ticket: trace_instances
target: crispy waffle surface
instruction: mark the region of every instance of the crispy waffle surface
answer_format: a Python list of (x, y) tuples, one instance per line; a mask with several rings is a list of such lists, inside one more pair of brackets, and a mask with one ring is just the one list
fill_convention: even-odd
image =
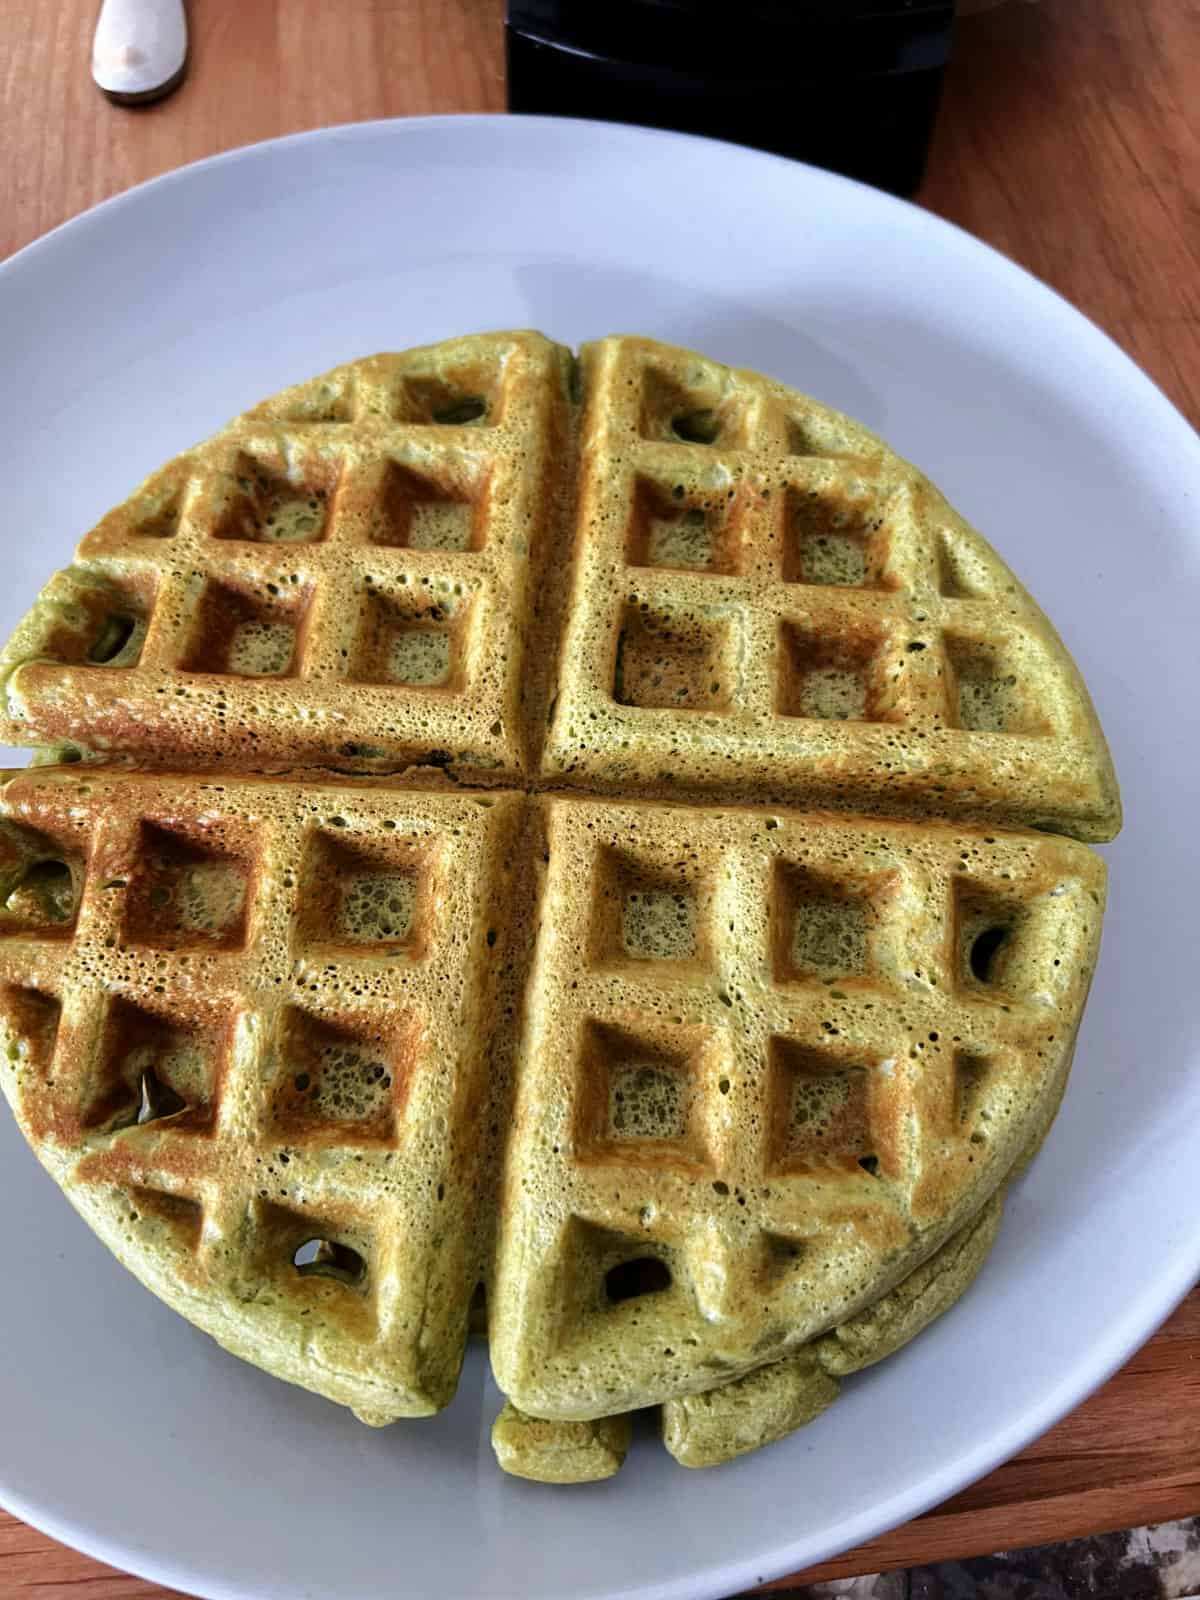
[(1099, 859), (1083, 845), (1044, 836), (782, 814), (556, 800), (548, 803), (548, 852), (509, 1167), (492, 1334), (497, 1379), (518, 1408), (535, 1416), (585, 1419), (696, 1392), (774, 1360), (860, 1312), (972, 1220), (1058, 1106), (1098, 946), (1105, 879)]
[(466, 795), (149, 775), (43, 767), (10, 777), (0, 799), (0, 995), (9, 1047), (0, 1074), (27, 1139), (95, 1231), (152, 1290), (232, 1351), (380, 1422), (437, 1411), (454, 1394), (473, 1295), (485, 1278), (494, 1214), (492, 1183), (514, 996), (505, 907), (512, 895), (522, 800), (511, 794)]
[(461, 339), (427, 350), (364, 360), (276, 396), (155, 474), (81, 541), (77, 563), (51, 581), (1, 658), (12, 744), (78, 744), (95, 753), (133, 754), (155, 764), (271, 770), (317, 764), (348, 772), (397, 771), (419, 764), (446, 767), (476, 783), (522, 782), (529, 771), (526, 728), (543, 720), (523, 704), (536, 665), (526, 650), (539, 610), (543, 559), (562, 487), (568, 417), (569, 354), (536, 334)]
[(917, 471), (851, 420), (773, 383), (642, 339), (613, 338), (585, 348), (579, 363), (536, 333), (477, 337), (356, 363), (274, 397), (156, 475), (82, 540), (78, 563), (52, 581), (0, 656), (9, 742), (134, 756), (155, 763), (273, 770), (315, 764), (353, 772), (438, 767), (465, 781), (583, 787), (646, 796), (750, 799), (1028, 824), (1091, 839), (1111, 838), (1121, 823), (1115, 776), (1085, 685), (1053, 629), (1005, 565)]
[(110, 1248), (156, 1293), (235, 1353), (380, 1422), (437, 1411), (453, 1394), (469, 1327), (484, 1320), (505, 1405), (493, 1441), (506, 1470), (557, 1483), (607, 1476), (622, 1463), (633, 1409), (656, 1407), (665, 1446), (687, 1466), (723, 1462), (806, 1423), (835, 1398), (841, 1378), (906, 1343), (965, 1290), (994, 1240), (1006, 1187), (1044, 1138), (1062, 1094), (1099, 944), (1105, 869), (1081, 840), (1110, 839), (1121, 824), (1116, 778), (1084, 684), (1051, 626), (1000, 559), (922, 476), (856, 423), (774, 383), (644, 339), (605, 339), (575, 357), (534, 333), (486, 335), (358, 362), (279, 394), (154, 475), (82, 541), (76, 565), (52, 579), (0, 656), (8, 740), (37, 746), (35, 765), (0, 788), (0, 1081), (36, 1154)]
[(542, 775), (614, 793), (730, 796), (936, 816), (964, 814), (1104, 840), (1120, 826), (1119, 800), (1111, 762), (1083, 682), (1052, 627), (1007, 567), (921, 474), (851, 420), (768, 381), (640, 340), (608, 339), (586, 349), (574, 568), (554, 710)]

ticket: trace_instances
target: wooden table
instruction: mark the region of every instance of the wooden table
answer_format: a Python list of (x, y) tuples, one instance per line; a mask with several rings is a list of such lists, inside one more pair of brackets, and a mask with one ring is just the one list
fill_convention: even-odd
[[(994, 244), (1058, 288), (1124, 345), (1193, 420), (1200, 419), (1200, 12), (1197, 0), (1040, 0), (963, 20), (922, 202)], [(145, 178), (215, 151), (298, 129), (357, 119), (448, 111), (504, 109), (501, 0), (205, 0), (194, 8), (191, 71), (181, 90), (160, 106), (135, 110), (113, 108), (92, 88), (86, 66), (96, 0), (5, 0), (0, 25), (0, 257), (88, 206)], [(820, 1569), (827, 1576), (913, 1564), (1200, 1512), (1200, 1290), (1127, 1367), (1088, 1403), (1018, 1458), (932, 1513)], [(167, 1591), (102, 1568), (0, 1513), (0, 1596), (87, 1592), (92, 1600), (148, 1600)]]

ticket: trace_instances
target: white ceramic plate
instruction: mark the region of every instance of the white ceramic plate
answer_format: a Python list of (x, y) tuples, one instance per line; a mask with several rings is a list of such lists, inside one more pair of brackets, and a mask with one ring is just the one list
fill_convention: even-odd
[(0, 1114), (0, 1216), (4, 1217), (0, 1497), (15, 1513), (105, 1560), (205, 1596), (715, 1597), (823, 1558), (912, 1516), (987, 1471), (1073, 1407), (1153, 1330), (1200, 1270), (1195, 1131), (1200, 1124), (1196, 694), (1200, 608), (1200, 447), (1184, 421), (1103, 334), (1000, 256), (920, 211), (820, 172), (733, 147), (602, 125), (466, 117), (359, 126), (257, 146), (174, 173), (77, 219), (0, 268), (4, 633), (88, 525), (157, 464), (278, 387), (357, 355), (485, 328), (532, 325), (571, 343), (610, 331), (643, 331), (776, 376), (858, 416), (921, 465), (1000, 549), (1056, 621), (1092, 688), (1123, 779), (1129, 823), (1115, 847), (1105, 947), (1064, 1110), (1041, 1159), (1014, 1196), (996, 1253), (964, 1303), (896, 1359), (847, 1383), (840, 1403), (794, 1439), (711, 1474), (687, 1473), (644, 1438), (616, 1480), (561, 1492), (506, 1479), (494, 1465), (487, 1436), (498, 1401), (480, 1351), (471, 1352), (457, 1399), (440, 1418), (377, 1431), (232, 1359), (140, 1289), (90, 1236)]

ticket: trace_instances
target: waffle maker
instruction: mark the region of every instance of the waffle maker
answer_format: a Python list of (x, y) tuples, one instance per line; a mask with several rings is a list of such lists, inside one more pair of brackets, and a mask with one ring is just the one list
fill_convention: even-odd
[(596, 118), (674, 129), (738, 142), (824, 166), (899, 194), (910, 194), (920, 182), (949, 53), (954, 0), (743, 0), (735, 7), (698, 0), (507, 0), (508, 105), (513, 112)]

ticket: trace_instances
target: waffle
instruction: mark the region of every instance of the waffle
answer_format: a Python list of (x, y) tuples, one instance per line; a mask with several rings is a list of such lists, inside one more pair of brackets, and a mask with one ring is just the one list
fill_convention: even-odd
[(501, 1388), (520, 1411), (545, 1419), (584, 1420), (692, 1395), (780, 1359), (866, 1309), (974, 1218), (1057, 1107), (1098, 948), (1104, 892), (1103, 865), (1084, 845), (1047, 836), (736, 809), (722, 811), (559, 799), (547, 801), (547, 851), (492, 1304), (492, 1361)]
[(622, 1466), (630, 1444), (633, 1419), (625, 1415), (584, 1422), (561, 1423), (528, 1417), (507, 1402), (492, 1428), (492, 1443), (499, 1463), (507, 1473), (534, 1481), (558, 1484), (599, 1481), (614, 1475)]
[(889, 1356), (955, 1303), (975, 1277), (996, 1237), (1002, 1212), (1002, 1195), (990, 1200), (978, 1217), (872, 1307), (790, 1357), (717, 1389), (669, 1402), (662, 1409), (662, 1437), (667, 1449), (683, 1466), (698, 1467), (718, 1465), (773, 1442), (813, 1420), (836, 1399), (841, 1389), (837, 1379)]
[(0, 788), (0, 1080), (31, 1146), (96, 1231), (147, 1286), (234, 1352), (380, 1422), (437, 1411), (452, 1396), (468, 1331), (484, 1323), (506, 1404), (492, 1436), (506, 1470), (554, 1483), (608, 1477), (625, 1459), (633, 1409), (657, 1407), (665, 1446), (687, 1466), (726, 1461), (816, 1417), (849, 1373), (892, 1352), (958, 1299), (995, 1238), (1004, 1191), (1045, 1134), (1061, 1097), (1098, 948), (1105, 870), (1086, 845), (1119, 829), (1117, 782), (1085, 686), (1052, 627), (1001, 560), (921, 475), (856, 423), (768, 380), (639, 338), (605, 339), (575, 357), (536, 334), (503, 332), (360, 361), (276, 395), (154, 475), (86, 536), (0, 653), (4, 737), (39, 754)]
[(316, 764), (356, 773), (442, 766), (462, 781), (830, 807), (1026, 824), (1093, 840), (1112, 837), (1121, 819), (1112, 766), (1084, 684), (1053, 629), (1004, 564), (922, 476), (856, 423), (775, 384), (642, 339), (608, 339), (585, 349), (580, 364), (536, 334), (482, 336), (356, 363), (273, 398), (158, 474), (81, 541), (78, 564), (52, 581), (0, 657), (9, 742), (134, 755), (159, 764), (273, 771)]
[(77, 745), (99, 754), (130, 753), (160, 765), (272, 771), (308, 764), (366, 773), (432, 764), (484, 784), (522, 781), (528, 769), (526, 724), (542, 720), (540, 708), (526, 717), (527, 638), (534, 624), (554, 486), (546, 487), (567, 429), (567, 353), (531, 334), (470, 338), (402, 355), (364, 360), (276, 396), (153, 476), (81, 541), (76, 565), (53, 579), (10, 642), (0, 665), (7, 684), (8, 744)]
[(1121, 815), (1111, 763), (1085, 687), (1056, 633), (1006, 566), (918, 472), (852, 421), (765, 379), (639, 339), (610, 339), (585, 349), (575, 563), (555, 709), (542, 769), (546, 777), (620, 794), (701, 795), (1024, 823), (1093, 840), (1113, 837)]
[[(683, 1466), (718, 1466), (781, 1438), (814, 1420), (839, 1396), (841, 1379), (893, 1353), (956, 1303), (978, 1273), (996, 1237), (1003, 1210), (1003, 1193), (996, 1193), (973, 1220), (895, 1287), (860, 1314), (786, 1358), (703, 1392), (667, 1402), (659, 1413), (664, 1446)], [(631, 1416), (567, 1422), (535, 1421), (508, 1403), (495, 1421), (492, 1444), (504, 1470), (535, 1481), (556, 1483), (594, 1481), (612, 1476), (622, 1466), (630, 1439)]]
[(149, 1288), (236, 1354), (348, 1406), (370, 1423), (434, 1412), (453, 1394), (466, 1337), (469, 1304), (486, 1271), (494, 1210), (493, 1179), (506, 1032), (508, 937), (502, 912), (511, 890), (522, 801), (514, 795), (426, 795), (358, 786), (297, 788), (276, 782), (39, 770), (9, 777), (0, 798), (0, 1021), (6, 1040), (0, 1077), (28, 1140), (94, 1230)]

